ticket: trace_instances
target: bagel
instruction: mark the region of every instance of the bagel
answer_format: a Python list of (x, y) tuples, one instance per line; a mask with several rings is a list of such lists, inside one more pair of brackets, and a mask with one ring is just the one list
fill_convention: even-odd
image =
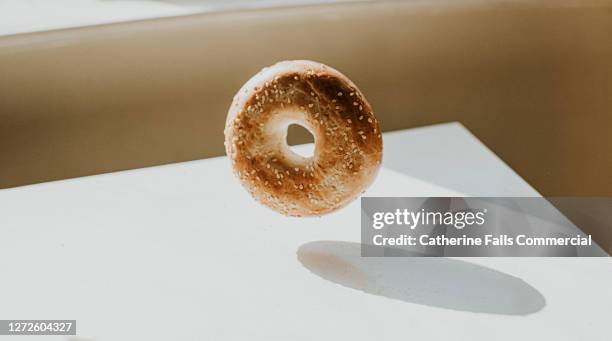
[[(334, 68), (312, 61), (299, 60), (295, 61), (283, 61), (262, 70), (245, 83), (234, 98), (228, 113), (225, 129), (225, 147), (235, 174), (242, 184), (255, 199), (276, 211), (288, 216), (318, 216), (337, 210), (352, 201), (372, 183), (381, 164), (383, 144), (378, 122), (369, 103), (354, 83)], [(290, 124), (301, 125), (313, 135), (315, 147), (313, 157), (303, 157), (292, 151), (286, 142), (287, 130)]]

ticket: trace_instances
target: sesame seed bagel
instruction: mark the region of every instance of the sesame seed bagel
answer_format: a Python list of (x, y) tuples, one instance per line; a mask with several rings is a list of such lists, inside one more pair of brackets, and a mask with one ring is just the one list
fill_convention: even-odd
[[(255, 199), (280, 213), (291, 216), (309, 216), (326, 214), (344, 206), (354, 199), (372, 183), (381, 164), (383, 144), (380, 129), (370, 104), (352, 81), (333, 68), (311, 61), (299, 60), (295, 61), (284, 61), (263, 69), (249, 80), (237, 93), (229, 110), (225, 130), (225, 147), (235, 173), (243, 185)], [(315, 143), (314, 156), (303, 157), (292, 151), (286, 142), (287, 130), (290, 124), (301, 125), (313, 134)]]

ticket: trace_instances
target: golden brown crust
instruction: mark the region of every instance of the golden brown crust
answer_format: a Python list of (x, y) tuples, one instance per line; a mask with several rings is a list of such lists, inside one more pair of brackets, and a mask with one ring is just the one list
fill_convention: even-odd
[[(236, 95), (229, 110), (225, 130), (225, 145), (235, 173), (254, 198), (275, 210), (286, 215), (297, 216), (319, 215), (331, 212), (349, 203), (369, 186), (377, 174), (382, 158), (382, 138), (379, 126), (371, 107), (361, 92), (348, 78), (337, 71), (322, 64), (310, 61), (283, 61), (262, 70), (245, 84)], [(287, 125), (296, 123), (310, 130), (315, 139), (315, 151), (313, 158), (303, 158), (292, 152), (286, 144)]]

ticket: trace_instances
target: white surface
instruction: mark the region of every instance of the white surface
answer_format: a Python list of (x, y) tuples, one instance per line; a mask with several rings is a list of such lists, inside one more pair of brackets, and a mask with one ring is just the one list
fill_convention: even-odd
[(346, 1), (348, 0), (0, 0), (0, 36), (13, 34), (111, 23), (118, 22), (215, 11), (248, 8), (256, 8)]
[[(310, 219), (285, 218), (255, 203), (235, 180), (225, 157), (204, 160), (43, 184), (0, 191), (0, 319), (77, 319), (79, 340), (374, 340), (382, 339), (459, 340), (610, 340), (609, 320), (612, 315), (612, 264), (609, 258), (533, 259), (491, 258), (465, 259), (380, 259), (367, 263), (351, 254), (346, 242), (360, 241), (360, 211), (358, 200), (336, 214)], [(385, 134), (385, 166), (366, 196), (536, 195), (536, 192), (458, 123)], [(362, 272), (381, 281), (380, 290), (396, 290), (404, 299), (394, 299), (364, 292), (324, 279)], [(529, 298), (526, 288), (533, 288), (547, 301), (542, 310), (522, 316), (522, 299)], [(479, 302), (481, 310), (498, 313), (475, 313), (479, 308), (471, 304), (490, 294), (503, 298), (519, 298), (503, 307), (494, 301)], [(317, 270), (317, 254), (304, 253), (312, 245), (328, 245), (320, 241), (332, 241)], [(325, 274), (316, 276), (298, 260), (298, 249), (302, 260), (311, 257), (310, 267)]]

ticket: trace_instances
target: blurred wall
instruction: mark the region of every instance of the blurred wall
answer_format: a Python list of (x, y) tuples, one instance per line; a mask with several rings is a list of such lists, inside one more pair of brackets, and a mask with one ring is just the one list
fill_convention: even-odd
[[(260, 68), (283, 59), (313, 59), (334, 66), (352, 78), (371, 100), (384, 130), (394, 130), (440, 122), (460, 121), (544, 195), (612, 195), (612, 83), (612, 3), (606, 0), (517, 2), (499, 1), (425, 2), (421, 1), (342, 4), (218, 13), (4, 37), (0, 38), (0, 188), (92, 174), (222, 155), (225, 114), (235, 91)], [(306, 136), (297, 136), (293, 142), (302, 141)]]

